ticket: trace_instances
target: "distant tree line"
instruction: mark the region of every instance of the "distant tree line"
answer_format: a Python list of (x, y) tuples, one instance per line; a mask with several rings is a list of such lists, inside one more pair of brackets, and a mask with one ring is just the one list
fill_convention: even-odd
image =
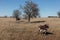
[(59, 16), (48, 16), (48, 18), (60, 18), (60, 11), (56, 14)]
[(56, 16), (48, 16), (48, 18), (59, 18)]

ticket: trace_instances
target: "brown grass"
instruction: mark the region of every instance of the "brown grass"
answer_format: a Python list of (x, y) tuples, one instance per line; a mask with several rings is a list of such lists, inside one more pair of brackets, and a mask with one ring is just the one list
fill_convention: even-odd
[[(31, 22), (34, 22), (32, 23), (28, 23), (27, 20), (23, 20), (22, 18), (21, 22), (17, 23), (16, 23), (15, 19), (11, 18), (0, 18), (0, 40), (60, 40), (60, 19), (58, 18), (37, 18), (31, 19)], [(54, 34), (45, 35), (41, 35), (38, 30), (38, 26), (42, 24), (46, 24), (45, 23), (49, 24), (50, 29), (49, 27), (48, 31), (52, 33)], [(39, 21), (39, 22), (38, 23), (38, 21)], [(46, 22), (43, 22), (44, 21)], [(36, 23), (35, 24), (35, 22), (36, 22)]]

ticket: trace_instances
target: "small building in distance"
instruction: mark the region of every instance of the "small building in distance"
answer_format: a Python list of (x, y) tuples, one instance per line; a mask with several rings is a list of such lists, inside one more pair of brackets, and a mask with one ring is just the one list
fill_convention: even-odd
[(58, 16), (48, 16), (48, 18), (58, 18)]

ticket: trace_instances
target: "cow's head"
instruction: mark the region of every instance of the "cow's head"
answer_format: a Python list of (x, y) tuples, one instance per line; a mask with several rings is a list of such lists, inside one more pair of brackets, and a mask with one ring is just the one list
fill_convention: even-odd
[(44, 24), (45, 28), (49, 28), (49, 24), (45, 24), (45, 26)]

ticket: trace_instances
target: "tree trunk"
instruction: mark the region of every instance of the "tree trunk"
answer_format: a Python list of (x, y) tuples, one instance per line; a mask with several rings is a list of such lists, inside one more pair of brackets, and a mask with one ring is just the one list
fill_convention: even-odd
[(60, 15), (57, 16), (60, 18)]
[(17, 22), (17, 17), (16, 20)]
[(28, 17), (28, 22), (30, 22), (30, 14)]

